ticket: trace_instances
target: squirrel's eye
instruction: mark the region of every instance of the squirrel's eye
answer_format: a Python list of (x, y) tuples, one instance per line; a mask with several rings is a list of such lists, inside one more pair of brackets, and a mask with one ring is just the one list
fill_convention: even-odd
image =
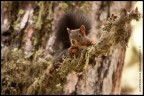
[(77, 36), (82, 37), (80, 34)]

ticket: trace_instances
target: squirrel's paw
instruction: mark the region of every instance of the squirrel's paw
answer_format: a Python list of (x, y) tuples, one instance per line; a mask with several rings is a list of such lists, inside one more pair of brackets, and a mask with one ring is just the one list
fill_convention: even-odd
[(68, 49), (69, 54), (71, 54), (71, 55), (76, 53), (78, 50), (77, 48), (72, 48), (72, 47)]

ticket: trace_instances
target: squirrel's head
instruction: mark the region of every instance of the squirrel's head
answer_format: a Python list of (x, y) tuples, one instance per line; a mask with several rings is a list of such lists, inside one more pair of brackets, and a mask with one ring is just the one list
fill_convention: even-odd
[(84, 25), (81, 25), (79, 29), (71, 29), (67, 28), (67, 29), (71, 43), (75, 45), (81, 45), (84, 41), (85, 36), (85, 32), (86, 30)]

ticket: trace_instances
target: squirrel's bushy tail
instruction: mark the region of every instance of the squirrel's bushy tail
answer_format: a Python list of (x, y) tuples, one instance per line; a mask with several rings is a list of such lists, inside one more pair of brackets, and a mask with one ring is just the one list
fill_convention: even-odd
[(88, 34), (91, 28), (91, 23), (89, 19), (81, 13), (73, 11), (69, 11), (64, 14), (62, 16), (59, 20), (58, 22), (56, 35), (56, 39), (55, 43), (56, 41), (58, 45), (59, 44), (62, 43), (63, 44), (63, 48), (65, 49), (70, 47), (70, 43), (69, 36), (67, 30), (67, 28), (72, 29), (76, 29), (80, 28), (81, 25), (84, 25), (86, 29), (86, 35)]

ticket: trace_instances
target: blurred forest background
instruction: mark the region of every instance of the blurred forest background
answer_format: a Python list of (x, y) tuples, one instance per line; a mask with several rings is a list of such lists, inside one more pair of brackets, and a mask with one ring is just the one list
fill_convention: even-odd
[[(95, 1), (94, 2), (90, 1), (81, 2), (81, 1), (74, 2), (70, 1), (41, 1), (27, 2), (29, 1), (12, 1), (14, 2), (6, 1), (1, 1), (1, 94), (24, 94), (29, 86), (39, 77), (40, 77), (47, 68), (51, 63), (51, 59), (53, 55), (55, 50), (52, 46), (54, 42), (53, 38), (54, 38), (55, 31), (57, 27), (56, 25), (60, 16), (67, 10), (69, 9), (82, 11), (88, 15), (90, 14), (90, 18), (92, 17), (94, 28), (93, 26), (93, 30), (98, 30), (102, 24), (104, 24), (108, 17), (113, 13), (117, 16), (120, 8), (127, 8), (129, 12), (137, 6), (143, 17), (143, 1), (136, 2), (132, 2), (128, 1), (128, 2), (123, 1), (119, 2)], [(143, 28), (143, 18), (141, 18), (139, 22), (135, 21), (131, 22), (131, 29), (132, 35), (129, 41), (128, 46), (126, 50), (125, 63), (122, 76), (122, 89), (121, 94), (142, 94), (143, 89), (142, 88), (143, 84), (143, 80), (140, 80), (143, 76), (143, 67), (142, 65), (143, 61), (142, 57), (143, 53), (142, 36), (143, 36), (142, 32)], [(88, 36), (90, 36), (96, 41), (100, 34), (96, 33), (92, 33)], [(99, 10), (98, 14), (102, 16), (98, 16), (94, 14), (95, 10)], [(100, 6), (102, 7), (97, 7)], [(140, 82), (141, 81), (141, 85)]]

